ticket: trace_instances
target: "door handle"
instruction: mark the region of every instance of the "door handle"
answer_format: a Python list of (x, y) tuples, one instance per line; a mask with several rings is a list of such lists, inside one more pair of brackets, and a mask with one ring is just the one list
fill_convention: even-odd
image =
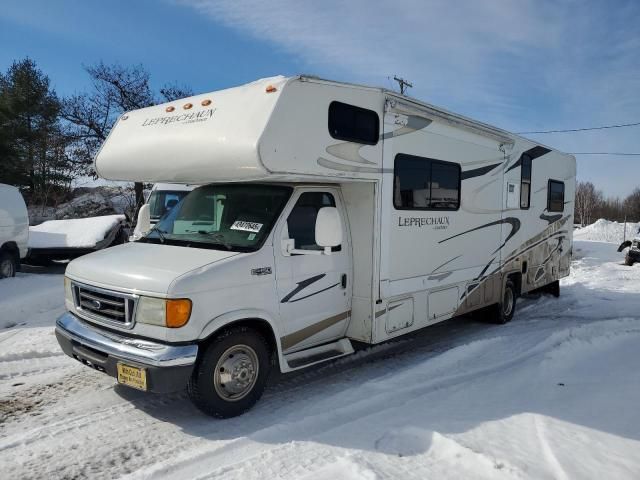
[(346, 289), (347, 285), (347, 274), (343, 274), (341, 278), (341, 287), (344, 289)]

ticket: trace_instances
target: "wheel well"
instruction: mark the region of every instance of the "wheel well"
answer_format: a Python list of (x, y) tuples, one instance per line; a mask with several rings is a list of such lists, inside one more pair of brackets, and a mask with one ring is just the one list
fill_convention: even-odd
[(243, 319), (234, 321), (224, 325), (204, 339), (203, 343), (208, 343), (216, 337), (221, 332), (231, 328), (244, 326), (260, 333), (266, 340), (273, 354), (277, 352), (277, 345), (275, 335), (269, 323), (265, 320), (257, 318), (250, 319)]
[(20, 254), (19, 249), (16, 243), (11, 241), (3, 244), (0, 248), (0, 253), (3, 252), (8, 252), (12, 254), (13, 254), (15, 260), (18, 265), (20, 262)]
[(521, 295), (522, 279), (522, 274), (519, 272), (515, 272), (507, 275), (507, 280), (511, 280), (514, 284), (516, 289), (516, 293), (519, 297)]

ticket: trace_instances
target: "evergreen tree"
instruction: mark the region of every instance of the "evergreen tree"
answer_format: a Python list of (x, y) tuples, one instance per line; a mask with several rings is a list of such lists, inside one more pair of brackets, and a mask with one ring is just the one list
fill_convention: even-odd
[(38, 68), (33, 60), (26, 58), (11, 65), (5, 74), (0, 74), (0, 182), (18, 186), (32, 199), (46, 202), (47, 196), (53, 186), (68, 185), (72, 172), (65, 149), (65, 142), (59, 121), (60, 103), (54, 90), (51, 88), (49, 78)]

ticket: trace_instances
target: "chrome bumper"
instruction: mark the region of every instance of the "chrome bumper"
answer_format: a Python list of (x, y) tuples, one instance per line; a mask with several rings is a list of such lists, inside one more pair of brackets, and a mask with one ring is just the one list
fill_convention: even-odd
[(66, 312), (56, 321), (56, 335), (64, 338), (72, 342), (117, 359), (128, 361), (147, 366), (160, 367), (170, 367), (191, 366), (195, 364), (199, 346), (195, 344), (183, 345), (168, 345), (145, 340), (122, 336), (109, 331), (100, 330), (92, 327), (80, 320), (71, 313)]

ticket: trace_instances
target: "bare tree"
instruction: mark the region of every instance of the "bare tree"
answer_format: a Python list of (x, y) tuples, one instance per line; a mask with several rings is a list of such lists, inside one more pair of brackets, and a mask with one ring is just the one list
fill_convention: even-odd
[(602, 193), (596, 189), (593, 183), (589, 182), (579, 182), (576, 184), (575, 203), (575, 217), (582, 226), (592, 223), (593, 216), (596, 210), (602, 201)]
[(625, 211), (628, 218), (632, 221), (640, 221), (640, 187), (636, 187), (630, 195), (625, 199), (624, 204)]
[[(150, 86), (150, 74), (140, 65), (126, 67), (119, 65), (106, 65), (102, 62), (94, 66), (86, 67), (86, 71), (90, 75), (93, 85), (92, 92), (73, 95), (62, 102), (62, 116), (69, 124), (68, 134), (73, 141), (72, 153), (84, 168), (86, 174), (94, 175), (92, 161), (100, 146), (106, 139), (117, 118), (125, 112), (150, 106), (162, 101), (168, 101), (192, 95), (191, 89), (173, 84), (161, 87), (159, 97), (154, 94)], [(143, 203), (143, 183), (135, 183), (136, 209)]]

